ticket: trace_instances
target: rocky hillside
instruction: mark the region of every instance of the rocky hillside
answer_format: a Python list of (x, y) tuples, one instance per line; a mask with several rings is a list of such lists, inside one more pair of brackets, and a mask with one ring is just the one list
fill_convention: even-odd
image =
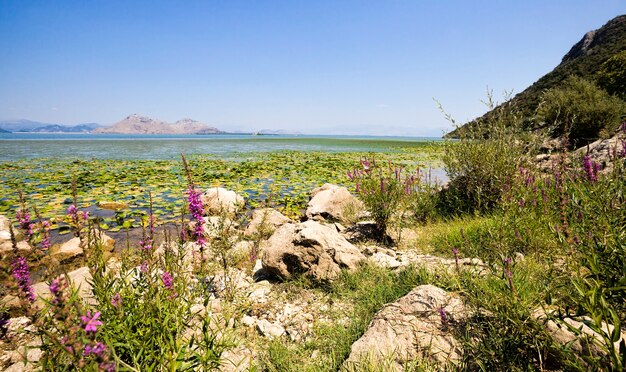
[[(556, 87), (569, 76), (576, 75), (592, 82), (597, 82), (599, 72), (606, 61), (617, 54), (626, 50), (626, 15), (620, 15), (607, 23), (599, 29), (587, 32), (580, 41), (575, 44), (563, 58), (560, 64), (553, 70), (542, 77), (512, 99), (512, 103), (527, 117), (531, 117), (539, 104), (542, 93), (548, 89)], [(493, 115), (493, 110), (464, 125), (479, 125)], [(458, 136), (458, 129), (446, 134), (447, 137), (453, 138)]]
[(168, 123), (164, 121), (143, 116), (137, 114), (133, 114), (125, 118), (112, 126), (100, 128), (93, 131), (93, 133), (131, 134), (210, 134), (223, 133), (218, 129), (197, 121), (190, 119), (183, 119), (173, 123)]

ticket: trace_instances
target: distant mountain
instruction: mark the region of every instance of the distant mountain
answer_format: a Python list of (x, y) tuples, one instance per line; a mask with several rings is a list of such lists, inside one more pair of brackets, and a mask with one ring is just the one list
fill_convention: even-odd
[(27, 132), (48, 133), (52, 132), (75, 133), (86, 133), (90, 132), (94, 129), (100, 127), (100, 125), (96, 123), (90, 123), (71, 125), (58, 124), (38, 122), (24, 119), (18, 120), (10, 120), (0, 121), (0, 129), (12, 132)]
[(10, 120), (0, 121), (0, 128), (11, 132), (22, 131), (29, 131), (36, 128), (45, 126), (54, 124), (34, 121), (23, 119), (17, 120)]
[[(611, 20), (599, 29), (587, 32), (579, 42), (575, 44), (563, 58), (559, 65), (513, 98), (511, 102), (525, 117), (532, 117), (540, 102), (543, 92), (549, 89), (557, 87), (569, 76), (575, 75), (592, 82), (597, 82), (599, 72), (606, 61), (617, 54), (626, 50), (626, 15), (621, 15)], [(493, 110), (480, 117), (464, 125), (472, 126), (478, 125), (490, 118)], [(457, 137), (457, 130), (462, 130), (463, 126), (447, 134), (446, 137)]]
[(132, 114), (112, 126), (99, 128), (93, 131), (93, 133), (137, 134), (207, 134), (224, 133), (218, 129), (197, 121), (190, 119), (183, 119), (173, 123), (169, 123), (156, 119), (154, 119), (136, 114)]
[(9, 131), (5, 130), (1, 128), (0, 129), (0, 133), (12, 133)]
[(85, 124), (80, 124), (72, 126), (53, 124), (35, 128), (28, 132), (35, 133), (89, 133), (93, 130), (100, 127), (100, 125), (95, 123), (87, 123)]

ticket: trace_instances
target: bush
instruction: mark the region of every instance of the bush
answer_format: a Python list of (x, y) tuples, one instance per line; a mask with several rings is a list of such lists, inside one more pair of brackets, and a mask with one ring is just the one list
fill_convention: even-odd
[(443, 159), (450, 181), (448, 187), (442, 194), (440, 200), (440, 207), (444, 214), (451, 214), (481, 212), (492, 210), (500, 200), (502, 191), (516, 169), (523, 164), (526, 155), (531, 151), (532, 145), (529, 135), (524, 135), (522, 131), (523, 119), (514, 109), (510, 101), (498, 106), (489, 96), (488, 106), (493, 113), (487, 120), (479, 126), (465, 126), (462, 130), (458, 130), (459, 140), (446, 142)]
[(408, 197), (414, 190), (415, 185), (420, 182), (419, 176), (403, 170), (402, 168), (389, 163), (382, 165), (373, 160), (364, 159), (360, 161), (360, 168), (355, 168), (353, 172), (348, 172), (348, 176), (356, 185), (356, 190), (375, 222), (377, 239), (385, 241), (388, 239), (386, 233), (388, 223), (393, 214), (397, 212), (402, 203), (406, 201)]
[(556, 138), (566, 136), (574, 148), (583, 146), (598, 139), (602, 134), (610, 134), (616, 131), (620, 123), (621, 117), (625, 112), (625, 106), (623, 101), (616, 97), (612, 96), (592, 83), (574, 75), (563, 82), (561, 87), (548, 90), (543, 94), (543, 101), (537, 109), (536, 121), (545, 123), (550, 129), (551, 135)]
[(604, 62), (597, 74), (598, 81), (598, 85), (610, 94), (626, 99), (626, 51), (618, 53)]

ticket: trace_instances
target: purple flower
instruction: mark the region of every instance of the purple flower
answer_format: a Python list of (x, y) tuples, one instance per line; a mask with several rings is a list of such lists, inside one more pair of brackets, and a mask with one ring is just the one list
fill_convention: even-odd
[(96, 344), (92, 346), (93, 345), (85, 345), (84, 352), (84, 356), (94, 355), (97, 357), (102, 357), (104, 353), (106, 350), (106, 345), (100, 342), (96, 342)]
[(118, 307), (121, 305), (122, 301), (121, 295), (118, 291), (115, 295), (112, 296), (111, 301), (111, 305), (117, 308)]
[(173, 287), (173, 279), (171, 275), (166, 271), (162, 273), (162, 279), (161, 277), (164, 286), (167, 290), (171, 290)]
[(139, 242), (140, 249), (143, 251), (151, 251), (153, 247), (152, 242), (153, 241), (149, 238), (146, 238), (144, 242), (144, 240), (140, 241)]
[(140, 266), (140, 271), (145, 274), (148, 273), (148, 265), (147, 261), (144, 261)]
[(86, 315), (81, 316), (81, 319), (84, 324), (85, 331), (89, 333), (90, 332), (97, 332), (97, 327), (102, 325), (102, 321), (96, 320), (100, 317), (101, 313), (99, 312), (94, 313), (92, 316), (91, 311), (87, 311)]
[(50, 291), (54, 298), (53, 297), (52, 303), (56, 305), (60, 305), (63, 301), (63, 297), (64, 282), (63, 277), (60, 277), (55, 279), (50, 283), (49, 287)]
[(193, 234), (197, 242), (200, 246), (201, 251), (203, 249), (206, 243), (204, 236), (204, 228), (203, 230), (204, 220), (203, 216), (204, 214), (204, 209), (203, 204), (201, 198), (201, 192), (197, 190), (192, 186), (190, 186), (187, 191), (188, 197), (189, 209), (195, 223), (194, 233)]
[(31, 283), (29, 268), (26, 260), (23, 256), (19, 256), (12, 262), (12, 275), (18, 283), (18, 288), (20, 297), (27, 300), (31, 303), (35, 301), (35, 297)]
[(30, 215), (27, 210), (23, 209), (21, 209), (17, 211), (16, 215), (20, 228), (26, 232), (28, 236), (28, 240), (33, 234), (33, 223), (32, 223)]
[(51, 245), (49, 231), (50, 225), (49, 221), (45, 220), (41, 222), (42, 230), (42, 239), (40, 243), (40, 248), (43, 250), (47, 250), (49, 249)]
[(67, 215), (73, 217), (73, 216), (77, 216), (78, 212), (78, 207), (77, 209), (76, 205), (73, 204), (69, 206), (66, 211)]
[(115, 363), (111, 362), (109, 363), (105, 363), (103, 362), (98, 365), (99, 369), (105, 372), (115, 372), (116, 370), (116, 368)]
[(595, 182), (599, 179), (597, 175), (599, 168), (599, 164), (597, 164), (593, 161), (591, 159), (589, 155), (588, 154), (584, 156), (583, 161), (583, 166), (588, 180)]
[(445, 309), (441, 306), (438, 306), (436, 310), (440, 316), (441, 322), (443, 327), (445, 328), (449, 325), (450, 319), (448, 314)]

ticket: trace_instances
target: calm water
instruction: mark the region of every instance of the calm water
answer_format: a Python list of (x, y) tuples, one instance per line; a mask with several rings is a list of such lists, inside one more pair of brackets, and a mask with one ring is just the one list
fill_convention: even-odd
[(35, 158), (77, 158), (161, 160), (178, 159), (180, 155), (209, 154), (219, 158), (230, 159), (253, 152), (268, 152), (284, 150), (339, 152), (393, 152), (408, 147), (416, 147), (428, 141), (439, 141), (441, 138), (413, 137), (322, 136), (285, 136), (219, 135), (139, 135), (81, 134), (51, 134), (1, 133), (0, 138), (0, 161)]

